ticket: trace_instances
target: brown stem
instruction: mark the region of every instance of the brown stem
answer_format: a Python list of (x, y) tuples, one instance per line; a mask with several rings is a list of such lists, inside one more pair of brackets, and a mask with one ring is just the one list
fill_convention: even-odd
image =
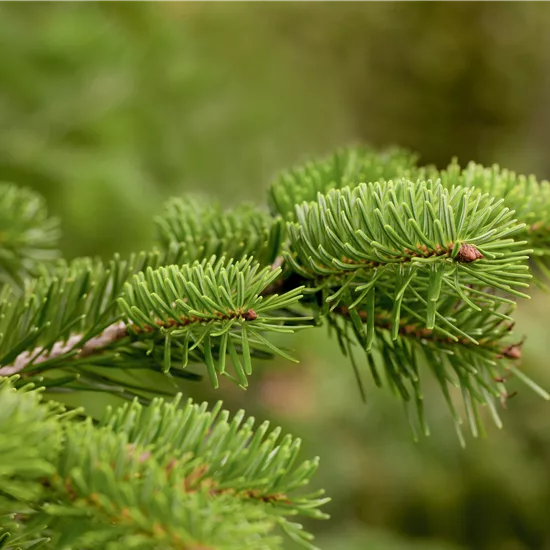
[[(103, 332), (84, 343), (75, 359), (83, 358), (100, 353), (112, 344), (136, 333), (152, 332), (161, 327), (166, 328), (180, 326), (186, 326), (193, 323), (202, 323), (211, 320), (197, 317), (183, 317), (167, 322), (158, 320), (155, 326), (148, 326), (141, 328), (134, 325), (127, 325), (122, 321), (114, 323), (106, 328)], [(60, 357), (73, 350), (82, 338), (82, 334), (77, 334), (68, 338), (66, 342), (56, 342), (50, 351), (38, 348), (20, 353), (11, 365), (0, 367), (0, 376), (10, 376), (20, 372), (31, 363), (34, 365)], [(257, 319), (257, 313), (252, 308), (245, 311), (240, 310), (223, 315), (221, 313), (217, 318), (218, 320), (239, 318), (249, 321)]]
[[(48, 360), (57, 358), (73, 350), (75, 345), (82, 339), (82, 334), (77, 334), (68, 338), (66, 342), (56, 342), (49, 352), (41, 348), (36, 348), (31, 351), (27, 351), (20, 353), (12, 364), (0, 368), (0, 376), (8, 376), (16, 374), (23, 370), (29, 364), (39, 364)], [(97, 353), (116, 341), (128, 336), (127, 325), (121, 321), (107, 327), (103, 332), (84, 343), (76, 358), (86, 357)]]
[[(400, 324), (399, 331), (400, 335), (417, 339), (428, 339), (434, 342), (449, 345), (453, 344), (464, 345), (474, 345), (471, 340), (464, 338), (460, 338), (456, 340), (436, 334), (434, 330), (419, 326), (412, 323), (407, 324)], [(522, 342), (516, 343), (503, 348), (495, 357), (500, 358), (505, 357), (516, 360), (521, 358), (521, 350)], [(386, 330), (392, 330), (392, 321), (385, 316), (379, 315), (375, 317), (375, 323), (377, 327)], [(349, 309), (345, 306), (339, 306), (333, 311), (345, 317), (349, 317)], [(367, 316), (366, 311), (357, 310), (359, 317), (365, 320)]]

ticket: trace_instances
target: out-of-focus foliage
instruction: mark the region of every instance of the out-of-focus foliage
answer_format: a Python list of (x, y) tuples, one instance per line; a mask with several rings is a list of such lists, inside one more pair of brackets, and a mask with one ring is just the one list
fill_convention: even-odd
[[(550, 177), (549, 143), (550, 105), (550, 8), (544, 3), (381, 3), (223, 4), (5, 4), (0, 7), (0, 177), (45, 193), (52, 211), (63, 219), (66, 256), (145, 249), (154, 232), (148, 220), (161, 211), (163, 198), (190, 190), (213, 191), (227, 203), (260, 199), (276, 170), (349, 141), (367, 140), (379, 146), (400, 145), (421, 152), (422, 160), (444, 166), (454, 154), (462, 161), (493, 162), (543, 178)], [(324, 457), (317, 481), (334, 499), (327, 509), (332, 516), (316, 539), (322, 549), (429, 550), (537, 550), (550, 548), (550, 530), (547, 511), (550, 501), (550, 416), (546, 404), (523, 390), (508, 403), (503, 433), (491, 429), (488, 440), (470, 441), (462, 452), (446, 416), (431, 416), (432, 437), (414, 445), (393, 400), (376, 391), (363, 407), (354, 380), (335, 347), (304, 332), (299, 350), (303, 365), (274, 371), (273, 366), (243, 394), (226, 383), (220, 390), (227, 406), (235, 409), (243, 405), (261, 419), (276, 416), (285, 428), (308, 441), (307, 454)], [(516, 332), (529, 336), (523, 348), (523, 365), (546, 388), (550, 387), (547, 356), (549, 299), (542, 293), (519, 308)]]
[(57, 246), (59, 237), (58, 220), (48, 216), (47, 209), (41, 196), (25, 188), (21, 188), (14, 185), (0, 183), (0, 285), (7, 284), (14, 286), (21, 287), (27, 277), (37, 277), (41, 267), (45, 267), (58, 256)]
[[(260, 197), (263, 185), (277, 168), (290, 163), (311, 148), (331, 148), (344, 139), (345, 118), (329, 74), (316, 73), (306, 59), (296, 62), (293, 48), (273, 48), (278, 37), (260, 17), (255, 23), (241, 18), (239, 10), (223, 19), (195, 4), (141, 5), (107, 4), (30, 6), (2, 6), (0, 13), (0, 47), (3, 53), (0, 63), (0, 121), (0, 173), (2, 178), (37, 188), (64, 220), (65, 250), (72, 255), (128, 251), (136, 241), (142, 244), (154, 233), (141, 219), (150, 219), (166, 197), (188, 190), (213, 191), (232, 202)], [(293, 84), (303, 76), (299, 89)]]
[[(506, 161), (508, 167), (525, 172), (538, 171), (540, 177), (548, 177), (550, 166), (545, 150), (548, 146), (549, 103), (550, 81), (547, 76), (550, 63), (550, 8), (542, 4), (514, 2), (504, 4), (492, 2), (460, 3), (428, 2), (418, 3), (378, 2), (373, 4), (349, 3), (343, 6), (302, 4), (295, 7), (292, 39), (304, 49), (332, 62), (325, 69), (344, 83), (347, 103), (353, 118), (355, 136), (383, 146), (395, 143), (421, 153), (424, 162), (443, 164), (454, 154), (463, 162), (472, 159), (485, 164)], [(278, 21), (283, 22), (290, 10), (281, 10)]]

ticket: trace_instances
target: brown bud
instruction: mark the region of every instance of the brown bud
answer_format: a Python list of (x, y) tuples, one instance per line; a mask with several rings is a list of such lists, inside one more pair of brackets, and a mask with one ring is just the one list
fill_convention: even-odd
[(252, 309), (248, 309), (244, 314), (243, 312), (243, 318), (248, 321), (252, 321), (257, 319), (258, 316), (256, 312)]
[(459, 262), (465, 263), (469, 263), (483, 258), (483, 256), (475, 246), (463, 243), (461, 246), (459, 251), (455, 259)]

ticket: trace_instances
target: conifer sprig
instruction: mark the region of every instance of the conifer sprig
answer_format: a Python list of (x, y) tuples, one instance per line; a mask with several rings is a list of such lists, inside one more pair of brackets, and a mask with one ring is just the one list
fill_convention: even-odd
[(177, 351), (177, 361), (183, 369), (187, 364), (189, 351), (196, 350), (204, 360), (213, 386), (218, 387), (218, 375), (228, 375), (226, 368), (226, 355), (231, 357), (237, 382), (243, 386), (247, 386), (247, 375), (252, 374), (251, 350), (270, 351), (287, 358), (293, 359), (263, 336), (265, 332), (291, 333), (298, 328), (308, 328), (305, 324), (285, 328), (282, 324), (286, 321), (299, 321), (304, 319), (285, 316), (281, 313), (297, 305), (302, 296), (300, 287), (280, 295), (263, 296), (264, 291), (279, 277), (281, 269), (260, 268), (259, 264), (248, 258), (235, 263), (231, 260), (209, 261), (179, 267), (173, 266), (156, 270), (149, 269), (135, 276), (131, 283), (126, 284), (124, 295), (118, 301), (129, 324), (129, 332), (140, 338), (143, 334), (156, 336), (164, 340), (164, 371), (169, 371), (175, 358), (171, 351)]
[(2, 528), (10, 528), (16, 536), (4, 540), (4, 548), (9, 549), (42, 542), (45, 549), (70, 548), (171, 548), (183, 550), (257, 548), (276, 549), (281, 547), (280, 528), (306, 548), (312, 549), (311, 536), (290, 518), (299, 515), (320, 519), (326, 517), (319, 509), (327, 500), (318, 493), (307, 495), (300, 492), (316, 471), (318, 460), (298, 462), (300, 442), (265, 423), (254, 430), (254, 418), (245, 419), (243, 410), (232, 417), (217, 404), (208, 412), (206, 404), (179, 404), (179, 396), (172, 404), (155, 399), (147, 409), (135, 402), (116, 410), (109, 410), (97, 427), (91, 421), (76, 422), (61, 409), (41, 402), (37, 391), (15, 390), (5, 383), (0, 391), (0, 438), (3, 451), (0, 462)]
[(20, 371), (19, 365), (11, 363), (19, 358), (22, 366), (30, 366), (31, 362), (43, 362), (47, 355), (57, 359), (72, 349), (75, 344), (85, 344), (102, 333), (104, 329), (116, 322), (118, 314), (116, 301), (129, 277), (147, 267), (181, 262), (185, 256), (185, 251), (181, 245), (174, 244), (166, 251), (135, 254), (125, 261), (117, 255), (107, 264), (88, 258), (77, 259), (69, 263), (63, 262), (42, 274), (40, 278), (28, 280), (22, 294), (7, 288), (3, 289), (0, 304), (0, 374), (10, 375)]
[[(186, 370), (189, 363), (205, 363), (211, 382), (217, 387), (219, 375), (227, 376), (244, 387), (252, 370), (251, 357), (256, 356), (289, 355), (266, 338), (265, 333), (289, 333), (309, 325), (304, 315), (291, 311), (301, 298), (301, 288), (296, 288), (281, 295), (263, 296), (264, 292), (280, 274), (280, 269), (262, 268), (251, 257), (237, 262), (213, 259), (181, 266), (157, 267), (182, 255), (182, 245), (172, 245), (171, 252), (140, 255), (127, 261), (114, 259), (107, 268), (100, 262), (80, 260), (32, 283), (21, 297), (7, 290), (1, 304), (0, 335), (0, 375), (21, 374), (25, 382), (34, 381), (50, 387), (81, 388), (85, 387), (122, 392), (126, 394), (148, 392), (146, 380), (140, 385), (138, 375), (131, 381), (119, 378), (123, 370), (147, 370), (177, 378), (197, 379), (197, 374)], [(226, 355), (231, 359), (234, 375), (226, 367)]]
[[(485, 433), (480, 406), (486, 407), (498, 428), (503, 427), (498, 412), (498, 406), (505, 406), (509, 395), (506, 385), (508, 379), (516, 377), (525, 382), (544, 399), (549, 400), (550, 394), (524, 376), (518, 366), (522, 353), (522, 343), (512, 333), (513, 324), (508, 319), (515, 306), (506, 304), (496, 314), (490, 311), (476, 312), (463, 304), (456, 308), (456, 301), (447, 298), (448, 305), (454, 303), (453, 318), (462, 335), (457, 338), (444, 328), (426, 329), (422, 313), (406, 306), (397, 328), (393, 325), (391, 310), (384, 310), (383, 301), (378, 301), (373, 326), (373, 343), (367, 353), (367, 312), (359, 307), (356, 312), (357, 320), (353, 320), (347, 307), (340, 307), (326, 317), (330, 328), (335, 332), (343, 353), (350, 358), (356, 370), (361, 390), (365, 370), (370, 373), (377, 387), (388, 387), (403, 403), (415, 437), (419, 430), (428, 436), (429, 429), (426, 419), (423, 387), (429, 372), (434, 376), (450, 409), (460, 440), (464, 443), (462, 432), (463, 419), (456, 409), (452, 395), (455, 390), (459, 390), (464, 400), (467, 424), (474, 436)], [(357, 357), (363, 357), (365, 369), (358, 367)], [(410, 413), (416, 409), (417, 420)]]
[[(0, 328), (0, 374), (23, 373), (25, 380), (36, 380), (50, 387), (109, 389), (144, 395), (145, 384), (127, 381), (122, 372), (145, 370), (172, 380), (197, 377), (186, 365), (202, 362), (214, 386), (222, 374), (245, 386), (251, 370), (251, 358), (274, 353), (289, 357), (264, 336), (266, 332), (288, 332), (307, 325), (303, 307), (311, 309), (318, 322), (325, 316), (331, 324), (344, 323), (368, 354), (376, 348), (399, 345), (403, 338), (453, 346), (455, 356), (461, 357), (461, 348), (487, 350), (486, 332), (493, 323), (508, 324), (510, 297), (523, 297), (530, 277), (527, 264), (532, 228), (513, 214), (515, 202), (526, 218), (533, 202), (518, 196), (514, 184), (519, 183), (542, 203), (546, 187), (507, 172), (471, 165), (464, 171), (453, 166), (441, 172), (416, 166), (416, 157), (399, 149), (380, 154), (368, 149), (352, 148), (283, 175), (271, 187), (271, 207), (289, 220), (287, 236), (279, 220), (249, 206), (226, 212), (218, 206), (181, 199), (172, 200), (157, 223), (164, 252), (137, 256), (125, 262), (117, 258), (108, 267), (84, 259), (56, 269), (31, 285), (21, 298), (7, 290)], [(231, 259), (221, 271), (215, 261), (205, 262), (203, 254), (214, 251)], [(275, 256), (284, 248), (284, 270), (264, 268), (262, 278), (253, 279), (265, 263), (281, 264)], [(493, 358), (512, 344), (498, 338), (490, 351)], [(261, 259), (256, 268), (242, 255), (251, 254)], [(238, 264), (246, 271), (235, 277), (230, 273)], [(358, 179), (381, 181), (355, 186)], [(544, 207), (538, 206), (536, 219), (543, 217)], [(234, 369), (226, 368), (228, 358)]]
[[(365, 170), (365, 183), (358, 186), (347, 178), (341, 159), (354, 159), (347, 165), (358, 166), (373, 159), (372, 151), (352, 149), (295, 171), (293, 181), (287, 172), (271, 186), (272, 206), (287, 218), (289, 240), (284, 254), (287, 278), (305, 283), (304, 299), (319, 320), (325, 318), (336, 331), (343, 352), (351, 358), (363, 394), (360, 369), (353, 357), (353, 347), (365, 349), (367, 363), (377, 385), (388, 385), (406, 403), (416, 403), (422, 431), (427, 432), (420, 381), (420, 365), (433, 371), (447, 399), (458, 428), (461, 421), (451, 401), (448, 385), (462, 389), (468, 421), (475, 436), (484, 430), (476, 404), (487, 405), (497, 425), (501, 426), (494, 400), (505, 403), (508, 395), (504, 383), (511, 375), (519, 377), (547, 400), (550, 395), (527, 378), (517, 367), (522, 348), (512, 333), (512, 298), (524, 297), (531, 276), (527, 259), (545, 258), (550, 247), (535, 232), (550, 226), (548, 184), (495, 168), (487, 169), (471, 163), (464, 171), (453, 165), (446, 171), (417, 167), (411, 162), (396, 181), (388, 181), (393, 175), (372, 180)], [(374, 162), (380, 174), (389, 166), (382, 154)], [(293, 214), (286, 214), (293, 196), (306, 201), (295, 205)], [(272, 199), (286, 196), (287, 202)]]
[(505, 205), (515, 210), (515, 216), (526, 224), (516, 238), (525, 239), (528, 243), (528, 247), (532, 248), (531, 257), (547, 276), (549, 274), (550, 260), (550, 183), (546, 181), (539, 181), (532, 175), (522, 175), (495, 165), (488, 168), (470, 161), (465, 168), (461, 168), (455, 159), (447, 168), (438, 173), (434, 171), (431, 177), (440, 179), (442, 184), (449, 189), (455, 186), (473, 187), (480, 193), (487, 193), (494, 197), (503, 199)]
[(316, 201), (318, 193), (325, 194), (332, 189), (340, 189), (347, 186), (353, 187), (361, 183), (372, 183), (405, 178), (412, 181), (440, 181), (443, 186), (450, 190), (454, 187), (474, 188), (474, 193), (487, 194), (497, 200), (504, 199), (504, 206), (515, 211), (515, 217), (526, 225), (515, 236), (516, 240), (527, 240), (526, 248), (531, 249), (530, 256), (547, 277), (550, 273), (550, 182), (538, 181), (533, 175), (522, 175), (494, 164), (488, 168), (472, 161), (462, 168), (455, 158), (445, 170), (439, 170), (432, 166), (418, 166), (418, 157), (403, 149), (391, 149), (381, 152), (365, 147), (350, 147), (341, 149), (329, 157), (313, 160), (290, 171), (284, 171), (274, 181), (269, 188), (270, 204), (273, 212), (281, 215), (288, 220), (295, 220), (295, 208), (298, 203)]
[(319, 195), (316, 202), (296, 206), (297, 222), (288, 222), (289, 246), (285, 258), (299, 275), (312, 281), (313, 288), (334, 289), (326, 298), (333, 308), (342, 303), (351, 310), (364, 301), (374, 307), (376, 290), (380, 289), (393, 300), (393, 325), (398, 326), (403, 303), (426, 300), (426, 328), (435, 328), (439, 301), (448, 294), (461, 297), (467, 305), (479, 311), (481, 302), (495, 303), (487, 288), (498, 289), (517, 296), (528, 297), (517, 288), (527, 288), (531, 276), (524, 262), (529, 257), (523, 241), (514, 241), (512, 236), (524, 227), (508, 208), (486, 195), (475, 194), (471, 188), (453, 188), (450, 192), (438, 183), (401, 181), (371, 184), (362, 184), (352, 189), (333, 190), (325, 195)]

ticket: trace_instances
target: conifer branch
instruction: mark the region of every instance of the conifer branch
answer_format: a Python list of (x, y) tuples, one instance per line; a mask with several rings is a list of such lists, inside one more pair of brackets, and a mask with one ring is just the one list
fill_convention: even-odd
[[(31, 365), (38, 365), (41, 363), (61, 358), (75, 349), (75, 347), (83, 341), (83, 334), (76, 334), (69, 337), (66, 342), (56, 342), (49, 351), (42, 347), (20, 353), (16, 358), (12, 365), (8, 365), (0, 368), (0, 376), (8, 377), (19, 373), (27, 367)], [(126, 326), (123, 322), (119, 321), (110, 325), (102, 332), (97, 336), (83, 342), (82, 346), (78, 348), (78, 353), (75, 357), (75, 359), (88, 357), (96, 353), (100, 353), (110, 346), (129, 335)]]
[(341, 189), (347, 186), (353, 187), (361, 183), (373, 183), (406, 178), (412, 182), (425, 181), (440, 182), (442, 186), (452, 191), (455, 187), (472, 188), (474, 196), (487, 194), (497, 200), (503, 200), (504, 206), (515, 212), (515, 217), (526, 225), (514, 236), (518, 240), (526, 240), (527, 248), (531, 249), (530, 256), (546, 277), (550, 274), (550, 182), (538, 180), (532, 175), (522, 175), (495, 165), (488, 168), (470, 161), (463, 169), (455, 158), (445, 170), (438, 170), (432, 166), (419, 166), (415, 155), (403, 150), (395, 149), (379, 152), (372, 149), (351, 147), (342, 149), (327, 158), (316, 159), (292, 170), (283, 172), (271, 185), (269, 192), (272, 211), (289, 220), (295, 220), (295, 206), (304, 202), (316, 202), (318, 193), (325, 194), (332, 189)]
[[(472, 358), (462, 357), (462, 349), (485, 349), (484, 339), (494, 320), (511, 322), (510, 314), (501, 309), (512, 301), (501, 292), (521, 297), (529, 279), (526, 243), (512, 238), (526, 229), (507, 206), (474, 188), (427, 181), (411, 182), (403, 179), (349, 188), (342, 185), (359, 174), (391, 175), (396, 172), (431, 174), (434, 170), (415, 168), (413, 156), (397, 151), (377, 157), (374, 153), (358, 149), (338, 152), (327, 164), (323, 177), (314, 178), (315, 165), (294, 173), (292, 188), (302, 194), (332, 186), (338, 188), (296, 207), (285, 236), (279, 221), (249, 207), (232, 211), (179, 199), (168, 203), (164, 218), (157, 219), (164, 253), (137, 257), (126, 263), (114, 260), (108, 269), (84, 263), (73, 271), (49, 276), (16, 305), (15, 311), (34, 311), (34, 320), (55, 317), (57, 325), (37, 336), (28, 312), (18, 340), (13, 337), (0, 339), (0, 375), (22, 373), (23, 379), (45, 382), (44, 375), (55, 374), (47, 383), (50, 387), (107, 389), (128, 394), (145, 391), (145, 385), (122, 386), (112, 378), (115, 369), (140, 368), (187, 380), (197, 376), (186, 368), (189, 363), (205, 363), (211, 383), (217, 387), (219, 376), (228, 376), (244, 387), (251, 370), (251, 358), (275, 353), (291, 358), (263, 336), (263, 332), (289, 332), (308, 325), (305, 310), (310, 309), (317, 325), (325, 319), (335, 327), (335, 315), (344, 319), (340, 332), (350, 330), (367, 355), (379, 348), (387, 351), (404, 340), (449, 345), (464, 370)], [(274, 303), (274, 318), (259, 318), (255, 301), (234, 305), (231, 296), (249, 286), (236, 279), (213, 282), (219, 274), (205, 271), (206, 261), (199, 256), (211, 250), (232, 252), (237, 259), (245, 252), (256, 254), (275, 268), (252, 297), (267, 304), (272, 294), (284, 294), (290, 301)], [(519, 353), (505, 333), (490, 349), (490, 360)], [(78, 288), (75, 295), (87, 298), (67, 316), (63, 297)], [(191, 284), (176, 286), (180, 268), (163, 266), (180, 264)], [(502, 388), (489, 392), (494, 398), (507, 394)], [(271, 190), (280, 199), (285, 196), (276, 185)], [(226, 368), (226, 355), (232, 360), (233, 373)], [(22, 305), (32, 295), (36, 304)], [(250, 267), (246, 258), (241, 261), (244, 270)], [(47, 307), (34, 307), (45, 298)], [(65, 288), (67, 278), (77, 282)], [(58, 302), (63, 312), (55, 313)]]
[[(297, 463), (300, 441), (289, 436), (281, 437), (279, 428), (270, 431), (267, 422), (253, 431), (254, 418), (246, 420), (242, 410), (231, 419), (219, 402), (209, 413), (205, 404), (195, 405), (190, 401), (182, 407), (178, 405), (179, 397), (171, 404), (156, 400), (146, 409), (136, 402), (108, 412), (97, 427), (90, 422), (74, 422), (60, 407), (41, 402), (39, 392), (26, 390), (15, 391), (5, 383), (0, 390), (0, 436), (3, 452), (0, 458), (0, 513), (3, 528), (15, 529), (19, 539), (28, 542), (46, 541), (46, 547), (124, 548), (130, 544), (140, 548), (170, 547), (184, 550), (203, 548), (227, 549), (248, 548), (279, 549), (281, 540), (274, 530), (279, 527), (287, 531), (306, 548), (314, 548), (310, 543), (311, 537), (288, 517), (298, 514), (320, 519), (326, 516), (317, 509), (328, 500), (318, 494), (301, 495), (299, 488), (307, 484), (317, 467), (318, 460)], [(16, 537), (12, 544), (7, 538), (4, 548), (16, 548), (19, 542)], [(34, 531), (36, 525), (42, 526), (38, 535)]]
[[(164, 373), (175, 372), (176, 376), (193, 377), (184, 373), (188, 363), (205, 362), (211, 382), (217, 387), (219, 375), (228, 376), (244, 387), (251, 372), (251, 356), (276, 353), (288, 358), (287, 354), (266, 339), (264, 334), (271, 332), (289, 333), (308, 326), (304, 314), (289, 317), (288, 313), (301, 299), (300, 287), (280, 295), (266, 296), (265, 291), (280, 274), (280, 269), (262, 268), (250, 258), (236, 263), (212, 260), (190, 265), (162, 267), (155, 269), (149, 266), (138, 275), (132, 275), (136, 267), (135, 260), (119, 266), (117, 261), (106, 271), (101, 264), (80, 261), (36, 282), (25, 295), (4, 302), (4, 327), (10, 327), (10, 334), (0, 340), (0, 377), (20, 373), (26, 382), (51, 371), (65, 371), (61, 378), (67, 388), (67, 375), (93, 385), (94, 376), (86, 366), (112, 366), (121, 369), (137, 366), (155, 368)], [(57, 320), (57, 326), (40, 329), (35, 323), (45, 316)], [(107, 388), (110, 381), (104, 372), (100, 378), (95, 374), (96, 382)], [(155, 254), (136, 263), (142, 268), (159, 256)], [(235, 372), (233, 376), (226, 368), (226, 354), (230, 356)], [(15, 335), (21, 333), (22, 343)]]
[[(367, 298), (372, 301), (377, 289), (396, 286), (394, 293), (394, 325), (398, 325), (401, 305), (411, 299), (417, 301), (417, 293), (424, 295), (427, 301), (426, 328), (433, 329), (436, 321), (438, 300), (449, 293), (462, 297), (470, 307), (480, 311), (480, 299), (493, 300), (486, 288), (500, 289), (516, 296), (529, 297), (516, 288), (528, 287), (527, 281), (531, 277), (524, 262), (530, 251), (523, 248), (526, 243), (509, 237), (522, 228), (513, 217), (513, 213), (487, 196), (472, 196), (473, 190), (457, 188), (451, 193), (438, 184), (420, 182), (416, 184), (402, 180), (395, 183), (363, 184), (353, 189), (334, 190), (318, 197), (316, 202), (302, 204), (296, 208), (297, 221), (288, 223), (290, 244), (285, 257), (293, 270), (303, 277), (312, 281), (311, 286), (317, 289), (337, 289), (325, 299), (333, 308), (342, 303), (352, 309)], [(480, 294), (472, 299), (472, 287)]]

